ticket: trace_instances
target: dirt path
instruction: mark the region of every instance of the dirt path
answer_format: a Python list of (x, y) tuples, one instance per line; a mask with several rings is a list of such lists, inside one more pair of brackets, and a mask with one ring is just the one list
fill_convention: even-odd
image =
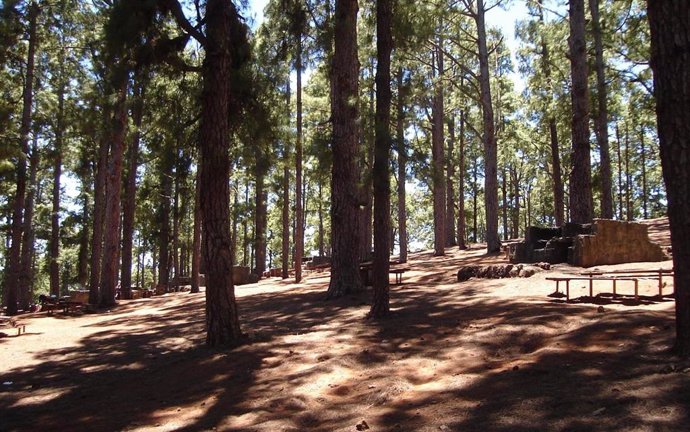
[[(364, 419), (371, 431), (681, 431), (690, 425), (690, 367), (665, 353), (673, 338), (673, 299), (655, 300), (655, 283), (644, 284), (642, 301), (585, 298), (586, 288), (573, 286), (574, 304), (550, 296), (555, 286), (544, 277), (574, 270), (564, 265), (526, 279), (478, 280), (457, 283), (455, 273), (461, 264), (502, 262), (503, 257), (486, 257), (478, 247), (467, 252), (451, 251), (447, 257), (435, 258), (425, 253), (413, 255), (402, 285), (392, 287), (393, 317), (380, 322), (365, 322), (369, 293), (334, 301), (323, 301), (329, 274), (310, 274), (300, 286), (274, 279), (237, 289), (242, 323), (253, 343), (223, 353), (203, 347), (204, 294), (178, 293), (127, 302), (107, 313), (24, 317), (28, 334), (0, 339), (0, 431), (164, 431), (168, 430), (295, 431), (354, 431)], [(605, 268), (659, 268), (659, 263), (610, 266)]]

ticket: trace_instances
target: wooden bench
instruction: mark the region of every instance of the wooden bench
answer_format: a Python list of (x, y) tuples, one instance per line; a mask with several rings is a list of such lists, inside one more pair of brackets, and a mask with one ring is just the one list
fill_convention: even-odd
[(10, 317), (0, 317), (0, 328), (6, 327), (17, 328), (17, 336), (21, 335), (22, 333), (26, 333), (26, 326), (18, 321), (14, 318)]
[(590, 271), (582, 272), (581, 275), (592, 276), (606, 276), (620, 279), (621, 278), (635, 278), (643, 280), (657, 280), (658, 282), (659, 298), (663, 297), (663, 277), (673, 277), (674, 273), (673, 269), (666, 269), (661, 268), (654, 270), (615, 270), (607, 272), (597, 271)]
[(409, 270), (409, 268), (391, 268), (389, 271), (390, 274), (394, 274), (395, 275), (396, 283), (394, 284), (398, 285), (402, 284), (402, 274)]
[(562, 277), (547, 277), (546, 280), (556, 281), (556, 291), (559, 292), (559, 286), (560, 282), (565, 282), (566, 288), (566, 301), (570, 301), (569, 294), (569, 284), (571, 280), (589, 281), (589, 296), (593, 298), (593, 281), (611, 281), (613, 285), (613, 295), (617, 296), (617, 281), (630, 281), (634, 282), (634, 293), (635, 299), (639, 299), (639, 289), (638, 278), (634, 277), (617, 277), (595, 276), (566, 276)]
[(59, 297), (53, 296), (39, 295), (39, 301), (41, 305), (41, 310), (46, 310), (50, 315), (56, 309), (61, 309), (64, 313), (68, 313), (77, 309), (81, 309), (83, 307), (83, 303), (81, 302), (70, 300), (70, 296)]

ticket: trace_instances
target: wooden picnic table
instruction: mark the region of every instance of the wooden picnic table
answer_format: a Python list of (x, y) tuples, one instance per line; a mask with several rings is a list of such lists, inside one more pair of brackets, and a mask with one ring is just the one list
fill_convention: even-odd
[(611, 281), (613, 295), (617, 297), (617, 281), (632, 281), (634, 284), (634, 293), (635, 299), (639, 299), (639, 280), (654, 279), (658, 279), (659, 298), (663, 297), (663, 282), (662, 278), (665, 276), (673, 276), (673, 269), (665, 269), (661, 268), (657, 270), (616, 270), (607, 272), (599, 270), (584, 271), (577, 275), (572, 275), (557, 277), (547, 277), (546, 280), (551, 280), (556, 282), (556, 292), (559, 292), (560, 282), (565, 282), (566, 288), (566, 301), (569, 301), (569, 284), (571, 280), (580, 280), (589, 281), (589, 295), (593, 298), (593, 281)]

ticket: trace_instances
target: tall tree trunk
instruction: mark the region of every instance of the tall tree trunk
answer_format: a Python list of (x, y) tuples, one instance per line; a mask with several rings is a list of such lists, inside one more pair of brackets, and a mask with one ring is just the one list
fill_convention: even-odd
[(449, 134), (448, 149), (448, 153), (446, 163), (446, 217), (445, 221), (447, 238), (446, 239), (446, 246), (456, 246), (455, 208), (455, 194), (454, 187), (455, 165), (454, 163), (455, 159), (454, 155), (455, 149), (455, 120), (453, 116), (448, 119), (448, 130)]
[(181, 176), (179, 164), (180, 158), (179, 150), (176, 150), (173, 199), (172, 212), (172, 220), (173, 228), (171, 242), (172, 249), (171, 258), (172, 267), (171, 274), (173, 277), (174, 290), (179, 290), (180, 278), (181, 273), (179, 256), (180, 244), (179, 234), (180, 218), (180, 186)]
[(478, 176), (478, 162), (476, 158), (473, 161), (473, 242), (477, 244), (478, 238)]
[(129, 148), (127, 177), (125, 181), (123, 215), (122, 263), (121, 276), (121, 295), (123, 299), (131, 299), (132, 272), (133, 240), (136, 203), (136, 175), (138, 166), (139, 154), (139, 148), (143, 115), (145, 90), (145, 86), (143, 74), (139, 74), (134, 85), (134, 98), (132, 112), (134, 127), (132, 138)]
[(393, 44), (391, 32), (391, 0), (380, 0), (376, 2), (377, 30), (377, 67), (375, 80), (376, 84), (375, 145), (375, 157), (373, 171), (374, 199), (374, 255), (372, 271), (373, 291), (373, 299), (369, 317), (379, 318), (389, 314), (389, 273), (391, 217), (390, 212), (390, 187), (389, 156), (391, 148), (390, 120), (391, 96), (390, 82), (391, 78), (390, 65), (390, 58)]
[(204, 232), (204, 253), (207, 267), (206, 288), (206, 343), (210, 346), (224, 346), (237, 344), (242, 338), (232, 276), (233, 254), (231, 249), (229, 203), (229, 189), (230, 163), (229, 158), (230, 116), (237, 114), (231, 111), (229, 103), (234, 92), (230, 85), (232, 72), (233, 54), (237, 52), (239, 43), (246, 43), (244, 29), (233, 3), (222, 0), (206, 0), (206, 54), (203, 64), (203, 81), (200, 134), (201, 166), (201, 204)]
[[(165, 167), (160, 174), (160, 183), (161, 187), (159, 207), (159, 239), (158, 284), (167, 292), (170, 286), (170, 265), (169, 267), (170, 255), (170, 200), (172, 193), (172, 183), (170, 167)], [(170, 151), (169, 149), (164, 151)], [(164, 157), (170, 157), (170, 155)]]
[(631, 222), (634, 218), (633, 203), (632, 176), (630, 164), (630, 144), (629, 129), (626, 120), (625, 129), (625, 149), (624, 153), (625, 163), (626, 198), (626, 219)]
[(515, 238), (520, 237), (520, 229), (519, 225), (521, 204), (520, 203), (521, 196), (520, 187), (521, 176), (518, 176), (516, 167), (512, 167), (511, 174), (512, 184), (513, 188), (513, 199), (514, 199), (512, 220), (513, 224), (513, 233)]
[(262, 277), (266, 269), (266, 252), (267, 248), (266, 241), (267, 215), (267, 193), (264, 186), (264, 172), (257, 172), (256, 177), (255, 203), (256, 207), (255, 218), (255, 244), (254, 248), (256, 252), (256, 262), (254, 272), (257, 276)]
[(480, 73), (480, 99), (482, 108), (483, 120), (485, 172), (485, 197), (486, 219), (486, 231), (487, 253), (493, 253), (500, 251), (501, 244), (498, 235), (498, 195), (497, 172), (497, 146), (495, 132), (488, 62), (489, 56), (487, 45), (485, 23), (485, 9), (483, 0), (477, 0), (477, 9), (475, 17), (478, 34), (478, 46)]
[(60, 289), (59, 255), (60, 239), (60, 182), (62, 171), (62, 151), (65, 127), (64, 114), (64, 109), (65, 89), (66, 85), (64, 75), (64, 54), (60, 53), (59, 66), (60, 81), (57, 92), (58, 108), (55, 130), (53, 176), (52, 203), (51, 222), (51, 234), (49, 246), (50, 259), (49, 263), (50, 285), (50, 293), (58, 296)]
[(19, 282), (22, 270), (21, 261), (21, 249), (24, 221), (24, 211), (26, 195), (27, 158), (29, 153), (29, 134), (31, 129), (35, 60), (35, 56), (38, 43), (37, 30), (37, 19), (40, 12), (39, 6), (33, 0), (28, 8), (29, 30), (29, 43), (27, 57), (27, 62), (23, 93), (23, 105), (20, 129), (19, 154), (16, 169), (16, 189), (13, 208), (11, 231), (11, 243), (9, 254), (8, 270), (5, 283), (7, 314), (12, 315), (17, 314), (17, 305)]
[(502, 183), (501, 187), (502, 191), (503, 211), (502, 213), (504, 234), (504, 239), (508, 240), (509, 236), (514, 236), (514, 235), (509, 228), (508, 221), (508, 210), (509, 212), (508, 200), (507, 179), (508, 173), (505, 166), (502, 171)]
[(569, 40), (572, 81), (571, 99), (572, 103), (572, 170), (570, 178), (570, 213), (571, 221), (577, 223), (589, 223), (593, 220), (589, 128), (589, 112), (588, 73), (585, 36), (585, 21), (584, 0), (570, 0), (570, 33)]
[(460, 250), (467, 249), (466, 242), (465, 204), (465, 197), (464, 193), (465, 185), (465, 111), (461, 109), (460, 116), (459, 153), (460, 151), (459, 160), (458, 193), (458, 238), (457, 243)]
[[(281, 253), (282, 257), (281, 262), (282, 263), (281, 274), (282, 279), (289, 279), (290, 251), (290, 170), (290, 150), (289, 145), (286, 141), (283, 151), (283, 179), (282, 190), (283, 194), (282, 199), (282, 212), (281, 216), (282, 222), (282, 231), (281, 242), (282, 249)], [(290, 106), (291, 102), (290, 89), (290, 80), (288, 75), (286, 87), (286, 99), (287, 117), (290, 118)]]
[(549, 128), (551, 155), (552, 167), (552, 179), (554, 199), (554, 209), (556, 226), (561, 226), (565, 223), (564, 210), (564, 191), (562, 177), (558, 138), (556, 122), (554, 118), (549, 118)]
[[(554, 202), (554, 214), (556, 226), (561, 226), (565, 223), (564, 210), (564, 193), (558, 137), (556, 121), (553, 113), (547, 110), (551, 155), (552, 173), (552, 182)], [(542, 35), (541, 42), (542, 51), (543, 69), (548, 88), (552, 88), (551, 68), (550, 51), (544, 35)], [(540, 24), (545, 23), (542, 4), (537, 5)]]
[(89, 276), (89, 255), (90, 223), (89, 204), (88, 199), (85, 195), (82, 210), (82, 221), (79, 244), (79, 249), (77, 261), (78, 261), (77, 280), (81, 289), (88, 286)]
[(398, 183), (397, 187), (398, 209), (399, 260), (400, 263), (406, 263), (408, 250), (407, 231), (406, 192), (405, 186), (406, 184), (406, 175), (407, 153), (405, 145), (404, 128), (404, 98), (403, 75), (403, 69), (399, 66), (397, 74), (397, 105), (396, 128), (396, 135), (398, 162)]
[[(101, 295), (100, 282), (100, 276), (101, 262), (103, 247), (103, 237), (105, 210), (105, 196), (106, 178), (108, 165), (109, 137), (106, 130), (103, 130), (100, 139), (99, 150), (94, 187), (94, 205), (93, 228), (91, 243), (90, 275), (89, 284), (89, 304), (96, 306), (100, 304)], [(107, 102), (103, 110), (104, 118), (104, 125), (109, 125), (111, 109)]]
[(622, 221), (624, 216), (623, 205), (623, 189), (622, 170), (623, 164), (621, 152), (621, 139), (620, 128), (617, 122), (615, 132), (616, 132), (617, 150), (618, 181), (618, 191), (619, 213), (618, 219)]
[(432, 103), (432, 162), (434, 241), (434, 256), (445, 256), (446, 234), (446, 188), (444, 170), (444, 108), (443, 85), (442, 81), (444, 71), (442, 41), (440, 37), (433, 52), (435, 76), (434, 93)]
[(644, 126), (641, 126), (640, 131), (640, 162), (641, 166), (642, 186), (642, 198), (643, 218), (646, 219), (648, 218), (648, 194), (647, 179), (646, 160), (646, 156), (645, 133)]
[(127, 109), (126, 102), (128, 86), (128, 76), (122, 72), (115, 87), (117, 91), (117, 99), (114, 106), (112, 124), (112, 132), (110, 140), (110, 152), (108, 164), (108, 172), (105, 190), (106, 191), (104, 225), (105, 229), (104, 235), (103, 258), (100, 281), (101, 289), (100, 307), (109, 307), (114, 305), (118, 278), (118, 263), (120, 239), (120, 223), (121, 187), (123, 156), (127, 124)]
[[(243, 220), (243, 255), (242, 266), (246, 267), (251, 265), (251, 261), (249, 255), (249, 246), (248, 223), (248, 217), (246, 214)], [(249, 186), (248, 181), (245, 185), (244, 205), (248, 205), (249, 201)], [(293, 228), (293, 234), (294, 232), (294, 226)]]
[(595, 52), (595, 64), (597, 84), (597, 111), (594, 120), (594, 125), (597, 142), (599, 147), (600, 159), (601, 205), (601, 217), (607, 219), (613, 219), (613, 209), (611, 161), (608, 137), (608, 125), (607, 86), (605, 76), (605, 64), (604, 60), (601, 23), (599, 9), (599, 0), (589, 0), (590, 9)]
[[(362, 163), (361, 174), (362, 179), (361, 184), (362, 200), (364, 204), (362, 211), (360, 212), (361, 220), (360, 226), (361, 232), (359, 258), (361, 262), (372, 260), (373, 240), (373, 227), (372, 223), (373, 213), (373, 169), (375, 154), (375, 132), (374, 127), (366, 126), (362, 121), (360, 128), (360, 135), (364, 148), (365, 158)], [(366, 118), (374, 117), (375, 109), (375, 92), (374, 83), (372, 82), (369, 92), (369, 113)], [(372, 64), (372, 69), (370, 73), (374, 74)]]
[(282, 216), (282, 268), (281, 275), (283, 279), (287, 279), (289, 277), (290, 249), (290, 228), (289, 223), (290, 201), (289, 178), (290, 178), (289, 167), (289, 152), (285, 150), (283, 165), (283, 193)]
[(334, 37), (335, 45), (332, 67), (332, 83), (333, 161), (331, 183), (332, 202), (331, 215), (332, 233), (331, 237), (333, 250), (332, 259), (331, 278), (327, 294), (328, 298), (336, 298), (363, 289), (359, 269), (358, 252), (360, 227), (359, 202), (356, 161), (358, 141), (356, 124), (358, 115), (357, 99), (358, 91), (359, 63), (357, 53), (357, 20), (358, 4), (357, 0), (336, 0)]
[(325, 255), (325, 234), (324, 225), (323, 202), (323, 187), (321, 179), (319, 179), (318, 184), (318, 192), (319, 196), (318, 209), (318, 216), (319, 220), (318, 229), (318, 244), (319, 256), (322, 257)]
[[(31, 294), (33, 287), (35, 268), (33, 261), (35, 255), (34, 251), (35, 231), (33, 225), (33, 219), (35, 204), (38, 198), (38, 193), (37, 174), (40, 156), (38, 150), (38, 137), (35, 133), (31, 151), (29, 171), (29, 187), (26, 197), (26, 205), (24, 216), (21, 262), (22, 271), (19, 280), (18, 301), (20, 310), (27, 311), (31, 300)], [(59, 284), (57, 294), (59, 295)]]
[(676, 332), (675, 351), (685, 358), (690, 357), (690, 159), (687, 154), (690, 143), (690, 72), (690, 3), (684, 0), (648, 1), (648, 16), (651, 33), (651, 64), (654, 74), (654, 88), (657, 104), (656, 108), (662, 167), (668, 198), (668, 212), (670, 224), (674, 266), (674, 278), (676, 309)]
[(191, 275), (191, 293), (196, 293), (200, 292), (200, 275), (201, 253), (201, 235), (202, 229), (201, 222), (202, 218), (200, 204), (200, 172), (197, 168), (195, 183), (195, 193), (194, 202), (192, 252)]
[(302, 41), (302, 35), (300, 34), (297, 41), (296, 66), (296, 73), (297, 77), (296, 88), (297, 131), (296, 148), (295, 194), (295, 209), (296, 227), (294, 239), (295, 245), (294, 261), (295, 271), (295, 282), (298, 283), (302, 280), (302, 263), (304, 251), (304, 216), (302, 198), (302, 160), (303, 156), (302, 135)]

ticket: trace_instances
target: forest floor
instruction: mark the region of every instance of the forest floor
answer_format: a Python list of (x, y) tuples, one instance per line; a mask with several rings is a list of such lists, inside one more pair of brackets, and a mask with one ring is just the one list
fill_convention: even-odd
[[(642, 284), (641, 298), (600, 296), (589, 299), (585, 285), (572, 284), (572, 303), (552, 295), (555, 285), (545, 277), (581, 270), (563, 264), (529, 278), (457, 282), (456, 269), (465, 264), (505, 262), (503, 256), (486, 256), (479, 244), (464, 252), (449, 248), (445, 257), (432, 257), (430, 252), (412, 254), (402, 284), (391, 288), (392, 317), (381, 321), (365, 321), (371, 292), (334, 301), (323, 300), (329, 273), (312, 273), (299, 285), (275, 278), (236, 288), (242, 326), (252, 342), (232, 350), (218, 351), (204, 347), (204, 294), (172, 293), (148, 299), (124, 301), (110, 311), (94, 314), (39, 313), (20, 317), (27, 327), (26, 335), (0, 338), (0, 431), (166, 431), (170, 430), (291, 431), (353, 431), (367, 427), (376, 431), (686, 431), (690, 424), (690, 365), (667, 353), (675, 335), (673, 298), (655, 299), (655, 281)], [(601, 266), (603, 270), (671, 267), (671, 261)], [(652, 220), (651, 237), (664, 244), (669, 244), (665, 224)], [(670, 279), (665, 293), (673, 291)]]

